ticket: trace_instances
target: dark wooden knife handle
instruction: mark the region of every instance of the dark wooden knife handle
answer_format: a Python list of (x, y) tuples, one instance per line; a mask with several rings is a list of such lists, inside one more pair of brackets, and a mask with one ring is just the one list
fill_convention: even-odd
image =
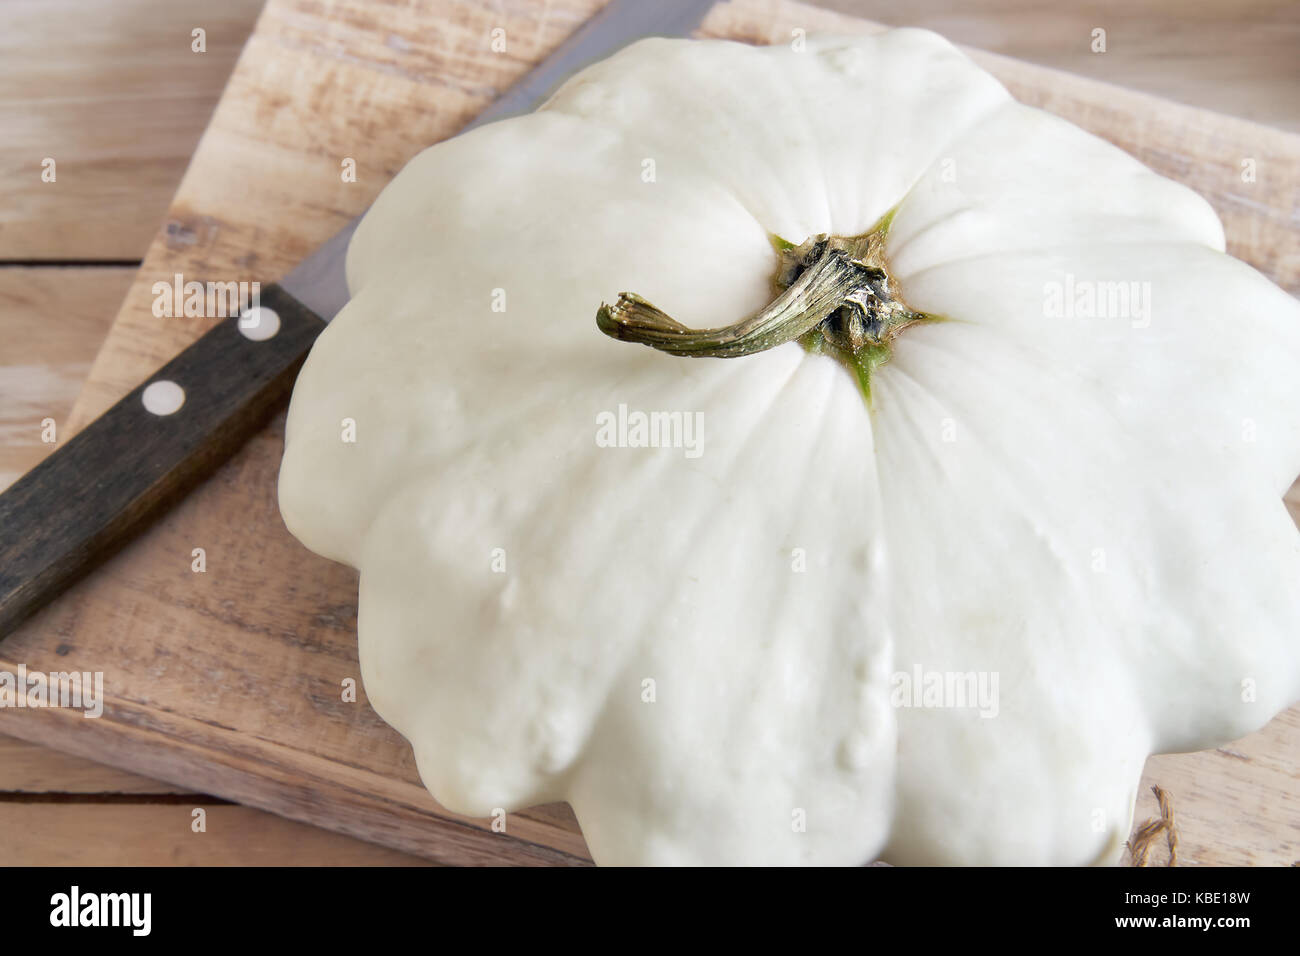
[[(0, 639), (9, 634), (15, 625), (124, 543), (135, 532), (224, 461), (265, 422), (290, 392), (297, 370), (326, 323), (277, 284), (260, 292), (262, 335), (278, 322), (278, 330), (268, 338), (255, 339), (241, 329), (241, 316), (226, 318), (11, 486), (0, 497)], [(184, 390), (184, 402), (173, 413), (156, 414), (145, 407), (146, 387), (168, 381)], [(149, 396), (174, 394), (176, 389), (159, 385)]]

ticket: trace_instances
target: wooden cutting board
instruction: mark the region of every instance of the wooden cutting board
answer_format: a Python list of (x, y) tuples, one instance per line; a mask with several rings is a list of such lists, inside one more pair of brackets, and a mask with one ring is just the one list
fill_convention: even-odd
[[(107, 701), (103, 717), (90, 721), (73, 710), (0, 710), (0, 731), (448, 863), (583, 863), (590, 858), (568, 807), (542, 807), (508, 816), (505, 833), (440, 809), (421, 786), (406, 742), (374, 716), (360, 687), (355, 702), (343, 701), (343, 681), (356, 678), (356, 574), (306, 552), (283, 529), (274, 499), (283, 423), (282, 415), (182, 504), (83, 582), (0, 644), (0, 669), (104, 671)], [(601, 6), (601, 0), (504, 3), (496, 11), (457, 1), (404, 6), (376, 0), (269, 0), (60, 439), (65, 439), (209, 327), (203, 320), (154, 318), (152, 284), (173, 278), (272, 281), (366, 207), (411, 155), (454, 132)], [(1209, 198), (1226, 224), (1230, 249), (1294, 293), (1300, 290), (1300, 137), (988, 54), (973, 54), (1020, 98), (1087, 127)], [(1146, 777), (1173, 792), (1180, 823), (1182, 862), (1203, 864), (1290, 863), (1300, 857), (1300, 710), (1293, 709), (1258, 734), (1215, 752), (1152, 759)], [(789, 42), (797, 31), (870, 32), (880, 27), (783, 0), (735, 0), (713, 10), (701, 33), (753, 42)], [(346, 159), (356, 163), (357, 182), (344, 182), (340, 170)], [(206, 551), (206, 572), (191, 570), (195, 548)], [(504, 30), (505, 51), (491, 49), (496, 29)], [(1143, 797), (1138, 818), (1150, 815), (1150, 799)], [(1241, 177), (1249, 159), (1257, 178)]]

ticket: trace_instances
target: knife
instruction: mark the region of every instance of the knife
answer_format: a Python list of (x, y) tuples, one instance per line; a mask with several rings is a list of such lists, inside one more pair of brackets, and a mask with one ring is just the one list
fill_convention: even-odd
[[(283, 404), (315, 338), (348, 301), (344, 264), (346, 249), (359, 219), (349, 224), (278, 282), (263, 288), (257, 305), (218, 324), (0, 494), (0, 637), (108, 556), (220, 465)], [(461, 131), (534, 110), (572, 73), (646, 35), (685, 36), (698, 27), (715, 0), (613, 0)]]

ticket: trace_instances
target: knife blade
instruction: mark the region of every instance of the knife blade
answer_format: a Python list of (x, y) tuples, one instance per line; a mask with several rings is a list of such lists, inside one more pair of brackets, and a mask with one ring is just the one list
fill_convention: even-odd
[[(602, 59), (636, 39), (648, 36), (685, 36), (697, 28), (716, 0), (669, 0), (665, 3), (642, 0), (612, 0), (555, 49), (545, 60), (518, 81), (457, 133), (459, 135), (492, 122), (529, 112), (541, 105), (562, 82), (584, 67)], [(327, 322), (349, 301), (343, 265), (349, 241), (362, 217), (358, 217), (280, 280), (279, 285)]]
[[(359, 219), (351, 222), (278, 282), (262, 289), (257, 306), (222, 321), (0, 494), (0, 641), (10, 634), (16, 625), (116, 550), (221, 464), (283, 404), (315, 338), (349, 300), (343, 268), (347, 247)], [(685, 36), (698, 26), (715, 0), (613, 0), (460, 132), (535, 109), (567, 76), (643, 36)]]

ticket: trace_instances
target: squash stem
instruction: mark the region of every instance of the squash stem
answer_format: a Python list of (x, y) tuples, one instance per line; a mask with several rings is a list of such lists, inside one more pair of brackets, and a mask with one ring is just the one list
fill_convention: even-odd
[(888, 359), (890, 341), (906, 327), (932, 317), (908, 309), (885, 267), (884, 242), (892, 212), (867, 234), (851, 237), (817, 235), (796, 246), (775, 236), (773, 244), (781, 257), (773, 284), (781, 291), (767, 306), (731, 325), (706, 329), (689, 329), (637, 294), (622, 292), (614, 305), (602, 303), (597, 314), (597, 327), (612, 338), (643, 344), (670, 354), (689, 357), (733, 358), (753, 354), (797, 339), (813, 351), (827, 351), (851, 369), (867, 396), (869, 372)]

